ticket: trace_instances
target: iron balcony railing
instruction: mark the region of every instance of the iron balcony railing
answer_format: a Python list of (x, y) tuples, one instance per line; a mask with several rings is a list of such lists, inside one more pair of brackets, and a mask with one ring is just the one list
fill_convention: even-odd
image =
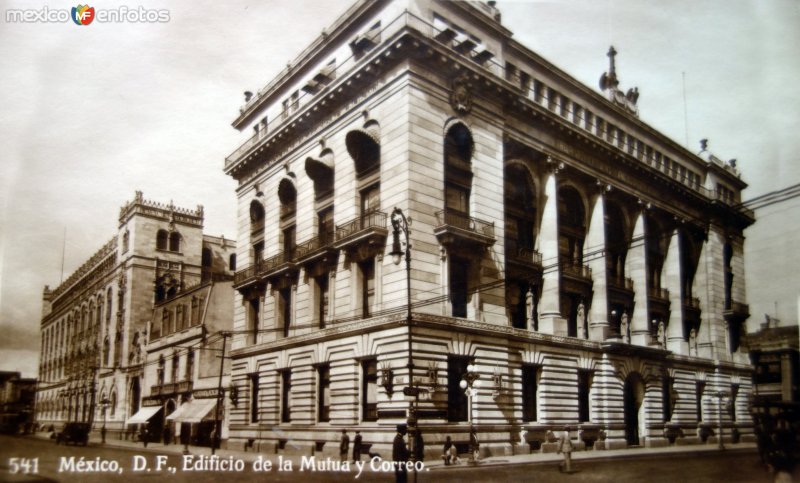
[(521, 247), (518, 241), (513, 239), (505, 239), (506, 257), (509, 259), (517, 262), (535, 266), (542, 266), (542, 255), (534, 249), (525, 247)]
[(238, 286), (248, 282), (255, 279), (259, 274), (262, 270), (263, 260), (257, 260), (256, 263), (239, 271), (236, 272), (234, 276), (234, 285)]
[(633, 281), (631, 278), (614, 275), (609, 275), (608, 282), (610, 285), (627, 290), (633, 290)]
[(670, 295), (669, 290), (663, 288), (659, 288), (649, 287), (648, 290), (648, 296), (654, 298), (664, 300), (669, 300)]
[(387, 218), (387, 214), (379, 211), (372, 211), (361, 215), (350, 221), (336, 227), (336, 241), (340, 241), (353, 236), (363, 231), (375, 228), (386, 228)]
[(700, 299), (696, 297), (687, 296), (686, 298), (685, 296), (683, 302), (686, 307), (694, 309), (700, 309)]
[(564, 259), (560, 259), (560, 267), (563, 274), (572, 275), (572, 276), (587, 279), (592, 279), (592, 272), (591, 268), (585, 265), (576, 262), (572, 260)]
[(334, 233), (332, 231), (320, 234), (307, 241), (301, 243), (297, 245), (294, 251), (295, 253), (295, 259), (299, 260), (322, 249), (332, 246), (332, 243), (334, 239)]
[(448, 226), (476, 233), (490, 238), (494, 238), (494, 223), (485, 221), (471, 217), (466, 214), (460, 212), (449, 210), (441, 210), (435, 214), (438, 226)]
[(189, 380), (185, 380), (177, 383), (177, 392), (187, 392), (192, 390), (193, 388), (193, 381)]

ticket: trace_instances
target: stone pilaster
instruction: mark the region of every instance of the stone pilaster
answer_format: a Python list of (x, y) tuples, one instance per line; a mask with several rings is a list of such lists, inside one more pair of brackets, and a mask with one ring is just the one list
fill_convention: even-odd
[(550, 268), (545, 270), (542, 278), (543, 288), (540, 304), (539, 331), (545, 333), (566, 335), (566, 321), (560, 312), (560, 297), (558, 227), (557, 187), (555, 174), (550, 174), (545, 184), (545, 200), (539, 236), (539, 247), (545, 266)]
[(663, 269), (663, 276), (664, 278), (662, 286), (668, 288), (670, 295), (670, 313), (669, 322), (667, 326), (667, 349), (677, 354), (688, 355), (688, 343), (685, 341), (683, 333), (683, 320), (681, 274), (682, 267), (681, 263), (679, 235), (676, 229), (671, 235), (667, 253)]
[[(586, 263), (592, 270), (593, 282), (592, 286), (593, 292), (592, 302), (589, 312), (590, 316), (589, 333), (589, 339), (602, 341), (608, 338), (610, 330), (608, 318), (607, 273), (606, 266), (607, 262), (605, 257), (595, 257)], [(586, 238), (584, 244), (584, 254), (600, 251), (601, 247), (605, 248), (604, 197), (601, 193), (596, 198)]]
[(634, 297), (634, 308), (630, 318), (631, 328), (631, 343), (638, 345), (647, 346), (652, 342), (649, 328), (647, 296), (646, 264), (645, 227), (643, 214), (639, 213), (636, 218), (632, 237), (634, 241), (628, 252), (626, 262), (626, 273), (632, 279), (635, 292)]

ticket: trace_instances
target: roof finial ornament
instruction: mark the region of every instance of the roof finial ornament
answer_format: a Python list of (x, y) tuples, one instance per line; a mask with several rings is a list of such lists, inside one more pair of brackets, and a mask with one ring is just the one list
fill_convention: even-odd
[(638, 109), (637, 104), (639, 96), (639, 91), (637, 87), (629, 88), (626, 94), (619, 87), (619, 81), (616, 71), (616, 60), (617, 50), (611, 45), (607, 53), (609, 60), (609, 70), (601, 75), (599, 85), (602, 91), (604, 91), (608, 99), (612, 102), (624, 108), (633, 114), (638, 116)]

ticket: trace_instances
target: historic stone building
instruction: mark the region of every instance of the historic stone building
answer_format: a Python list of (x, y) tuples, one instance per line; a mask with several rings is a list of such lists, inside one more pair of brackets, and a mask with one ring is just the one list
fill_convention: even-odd
[(109, 432), (122, 434), (126, 420), (138, 412), (143, 392), (143, 379), (148, 323), (152, 318), (154, 303), (173, 297), (179, 292), (204, 281), (214, 270), (216, 239), (205, 237), (202, 232), (204, 215), (203, 208), (189, 209), (148, 201), (137, 191), (133, 200), (121, 208), (115, 235), (74, 273), (54, 290), (45, 287), (41, 327), (42, 339), (35, 420), (41, 424), (59, 426), (68, 421), (100, 421), (105, 418)]
[[(128, 420), (129, 424), (147, 424), (151, 436), (191, 444), (208, 445), (218, 417), (222, 422), (227, 414), (224, 406), (216, 407), (220, 397), (219, 387), (227, 388), (230, 382), (230, 359), (220, 359), (223, 342), (230, 348), (229, 336), (222, 333), (232, 330), (233, 298), (232, 282), (235, 256), (235, 241), (226, 239), (204, 236), (204, 264), (214, 271), (205, 273), (200, 284), (188, 287), (171, 297), (156, 303), (150, 324), (148, 342), (145, 348), (144, 382), (142, 405), (138, 413)], [(221, 425), (223, 438), (227, 436), (227, 422)]]
[[(417, 419), (429, 451), (437, 451), (447, 434), (463, 447), (474, 425), (484, 455), (547, 449), (548, 431), (572, 424), (574, 439), (605, 448), (707, 440), (720, 416), (728, 434), (750, 435), (746, 399), (751, 387), (748, 357), (739, 347), (746, 317), (742, 232), (755, 218), (739, 204), (743, 183), (735, 167), (703, 151), (692, 153), (638, 119), (638, 89), (620, 89), (613, 47), (598, 91), (585, 86), (512, 38), (494, 2), (379, 0), (357, 2), (262, 90), (250, 93), (232, 125), (250, 136), (225, 160), (225, 172), (238, 181), (238, 256), (242, 269), (237, 271), (231, 382), (240, 396), (230, 418), (230, 446), (250, 445), (265, 451), (336, 454), (340, 430), (358, 428), (376, 451), (388, 455), (396, 424)], [(403, 263), (392, 263), (405, 250), (405, 226), (395, 207), (410, 220), (410, 281)], [(461, 381), (479, 376), (477, 391), (461, 389)], [(720, 414), (719, 397), (732, 402), (733, 411)]]

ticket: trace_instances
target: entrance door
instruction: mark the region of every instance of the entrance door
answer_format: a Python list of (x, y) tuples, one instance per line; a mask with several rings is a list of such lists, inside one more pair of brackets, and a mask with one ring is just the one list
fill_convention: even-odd
[(645, 391), (645, 387), (641, 377), (638, 373), (632, 373), (626, 379), (624, 389), (624, 408), (625, 430), (626, 440), (629, 446), (640, 445), (640, 423), (644, 423), (644, 418), (643, 403)]

